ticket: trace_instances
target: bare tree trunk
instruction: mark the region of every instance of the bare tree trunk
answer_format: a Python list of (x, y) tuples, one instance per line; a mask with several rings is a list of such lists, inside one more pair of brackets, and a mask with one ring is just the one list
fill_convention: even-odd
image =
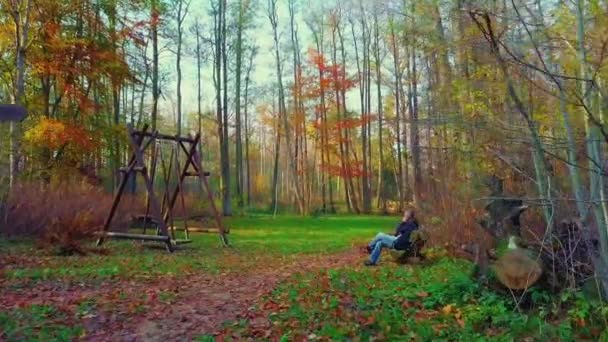
[(144, 111), (144, 106), (147, 86), (148, 84), (148, 80), (150, 77), (150, 69), (148, 61), (147, 56), (148, 41), (146, 41), (145, 47), (142, 54), (142, 57), (144, 60), (145, 73), (144, 78), (140, 92), (139, 106), (138, 113), (138, 117), (136, 122), (135, 127), (140, 127), (143, 119)]
[(378, 122), (379, 153), (378, 190), (378, 204), (383, 213), (387, 213), (386, 199), (384, 189), (385, 187), (383, 178), (385, 166), (384, 155), (383, 132), (383, 106), (381, 86), (382, 78), (380, 64), (381, 66), (380, 53), (380, 31), (377, 10), (375, 10), (374, 15), (375, 40), (374, 44), (375, 50), (376, 77), (377, 91), (377, 100)]
[[(338, 136), (339, 153), (341, 168), (343, 172), (342, 178), (343, 177), (345, 181), (344, 192), (345, 197), (344, 198), (348, 213), (352, 213), (353, 209), (351, 205), (349, 191), (349, 187), (347, 186), (346, 179), (348, 176), (347, 172), (348, 165), (346, 158), (343, 134), (341, 127), (337, 130)], [(333, 76), (335, 103), (338, 123), (342, 120), (342, 112), (341, 112), (343, 103), (341, 101), (340, 81), (336, 72)], [(332, 53), (332, 64), (337, 67), (337, 51), (336, 34), (339, 24), (339, 20), (337, 15), (335, 15), (335, 20), (332, 24), (332, 39), (331, 43)]]
[[(31, 0), (10, 2), (13, 6), (12, 11), (13, 18), (15, 25), (15, 36), (16, 58), (15, 62), (16, 72), (14, 102), (19, 105), (25, 105), (25, 74), (27, 51), (27, 46), (30, 23), (30, 16), (32, 5)], [(9, 188), (12, 188), (15, 184), (18, 176), (21, 157), (21, 123), (15, 122), (11, 122), (10, 127), (10, 141), (11, 149), (10, 153)]]
[(152, 87), (153, 103), (151, 117), (151, 127), (152, 131), (155, 131), (157, 126), (158, 110), (158, 102), (160, 97), (159, 76), (159, 49), (158, 45), (159, 41), (158, 34), (158, 27), (160, 19), (160, 12), (158, 0), (152, 0), (151, 13), (151, 32), (153, 49), (152, 74)]
[[(319, 125), (315, 132), (315, 144), (316, 148), (313, 157), (314, 165), (318, 165), (318, 168), (322, 171), (317, 173), (317, 186), (319, 186), (321, 190), (321, 195), (322, 205), (321, 209), (324, 214), (327, 210), (327, 181), (328, 177), (325, 154), (326, 150), (325, 129), (325, 117), (324, 112), (326, 111), (325, 98), (325, 91), (324, 86), (321, 82), (323, 74), (321, 70), (317, 70), (320, 90), (319, 101), (320, 109), (315, 111), (315, 122)], [(308, 23), (315, 42), (316, 50), (319, 54), (323, 55), (324, 26), (323, 17), (320, 17), (320, 23), (318, 29), (310, 23)], [(317, 162), (320, 156), (320, 160), (317, 164)]]
[[(365, 15), (362, 15), (360, 20), (362, 32), (361, 42), (362, 40), (362, 61), (359, 63), (357, 44), (358, 39), (355, 35), (354, 23), (352, 26), (353, 41), (354, 41), (360, 85), (361, 117), (362, 122), (361, 131), (362, 161), (363, 166), (362, 185), (362, 207), (364, 213), (371, 213), (371, 207), (370, 170), (369, 164), (372, 162), (369, 159), (368, 130), (369, 122), (368, 116), (370, 115), (369, 110), (368, 101), (366, 101), (369, 87), (368, 73), (369, 63), (369, 41), (367, 38), (367, 25), (364, 19)], [(362, 13), (363, 9), (361, 5)]]
[(413, 200), (417, 205), (419, 201), (419, 192), (421, 191), (422, 177), (421, 173), (420, 156), (419, 136), (418, 119), (418, 105), (417, 70), (415, 47), (412, 45), (410, 52), (410, 78), (410, 100), (410, 136), (412, 156), (413, 180)]
[(221, 58), (223, 82), (223, 112), (222, 139), (221, 154), (223, 155), (221, 169), (222, 169), (223, 185), (223, 214), (226, 216), (232, 216), (231, 190), (230, 171), (229, 146), (229, 138), (228, 125), (229, 121), (228, 116), (228, 83), (227, 66), (228, 62), (227, 53), (227, 42), (226, 9), (227, 5), (226, 0), (220, 0), (221, 31), (220, 35), (221, 39), (220, 50), (220, 58)]
[[(202, 137), (202, 85), (201, 79), (202, 81), (201, 72), (202, 64), (201, 33), (201, 26), (198, 18), (197, 17), (194, 27), (194, 32), (196, 36), (196, 49), (197, 71), (197, 108), (198, 134), (202, 142), (203, 138)], [(201, 147), (198, 152), (201, 160), (203, 160), (203, 148)]]
[(300, 182), (302, 191), (302, 199), (304, 207), (304, 212), (309, 212), (309, 202), (308, 179), (309, 179), (307, 150), (306, 141), (306, 123), (304, 111), (304, 106), (302, 102), (301, 66), (300, 51), (296, 18), (296, 4), (295, 0), (291, 0), (288, 2), (290, 22), (291, 43), (293, 51), (293, 80), (294, 84), (293, 97), (293, 101), (295, 129), (294, 128), (296, 144), (295, 145), (296, 150), (294, 163), (296, 163), (296, 168), (297, 174), (302, 176), (295, 178), (293, 182)]
[(278, 182), (279, 170), (280, 148), (281, 143), (280, 124), (280, 114), (276, 110), (275, 103), (273, 99), (273, 113), (275, 113), (275, 132), (276, 136), (275, 141), (275, 149), (273, 174), (272, 183), (272, 198), (271, 209), (276, 216), (278, 206)]
[[(600, 258), (603, 260), (601, 269), (597, 273), (606, 273), (606, 267), (608, 267), (608, 233), (607, 220), (608, 210), (605, 198), (604, 180), (602, 176), (602, 155), (600, 129), (597, 124), (589, 122), (589, 116), (585, 115), (585, 123), (587, 134), (587, 139), (586, 144), (589, 161), (589, 186), (590, 190), (589, 199), (593, 205), (593, 211), (600, 238)], [(587, 71), (588, 65), (585, 44), (585, 33), (584, 0), (576, 0), (576, 7), (577, 29), (578, 51), (579, 55), (581, 87), (580, 93), (583, 100), (583, 104), (590, 108), (598, 108), (591, 103), (594, 97), (595, 90), (588, 87), (588, 75)], [(605, 291), (608, 293), (608, 280), (603, 276), (601, 280)]]
[(182, 54), (183, 30), (183, 25), (184, 21), (188, 14), (188, 10), (190, 5), (190, 1), (182, 0), (178, 0), (178, 6), (176, 19), (177, 25), (177, 42), (176, 61), (177, 83), (177, 135), (181, 136), (183, 124), (182, 121), (182, 88), (181, 90), (182, 76), (181, 62)]
[(236, 65), (235, 78), (236, 82), (235, 97), (236, 129), (236, 147), (235, 151), (236, 155), (236, 176), (237, 180), (236, 184), (237, 200), (238, 207), (243, 207), (244, 203), (243, 188), (244, 188), (243, 167), (242, 136), (241, 105), (241, 80), (242, 58), (242, 35), (243, 35), (245, 15), (249, 1), (245, 1), (239, 0), (237, 4), (238, 8), (237, 30), (236, 51)]
[(444, 26), (441, 15), (439, 6), (437, 3), (433, 8), (436, 24), (436, 34), (442, 47), (436, 54), (437, 58), (436, 65), (437, 91), (435, 95), (439, 94), (439, 96), (435, 96), (434, 100), (438, 102), (440, 107), (436, 114), (443, 126), (439, 128), (439, 132), (441, 145), (439, 151), (438, 165), (437, 167), (439, 175), (435, 177), (446, 178), (446, 172), (449, 168), (448, 164), (449, 156), (447, 153), (447, 134), (447, 125), (444, 124), (444, 113), (450, 113), (456, 111), (453, 101), (452, 96), (441, 96), (444, 94), (451, 93), (452, 83), (452, 69), (449, 60), (448, 48), (449, 44), (446, 40)]
[(419, 202), (419, 195), (421, 190), (422, 180), (419, 139), (419, 131), (418, 122), (419, 116), (418, 93), (418, 84), (416, 42), (416, 38), (414, 34), (416, 26), (415, 15), (415, 2), (411, 2), (410, 15), (410, 27), (409, 25), (410, 36), (406, 38), (409, 45), (407, 46), (408, 54), (408, 102), (410, 118), (410, 141), (412, 168), (413, 177), (412, 178), (412, 198), (416, 206)]
[(256, 54), (256, 48), (253, 48), (250, 53), (249, 60), (245, 82), (244, 109), (245, 138), (245, 150), (246, 172), (246, 183), (247, 203), (246, 201), (247, 206), (251, 206), (251, 174), (250, 161), (249, 148), (250, 130), (250, 126), (248, 114), (249, 96), (249, 90), (250, 76), (253, 66), (253, 60)]
[[(357, 39), (355, 33), (355, 23), (350, 19), (352, 37), (353, 37), (354, 50), (355, 54), (355, 59), (357, 67), (357, 76), (359, 83), (359, 96), (361, 111), (361, 119), (364, 115), (364, 93), (362, 72), (361, 67), (361, 63), (359, 55), (359, 51), (357, 43)], [(359, 177), (356, 188), (358, 193), (358, 198), (360, 198), (362, 203), (362, 207), (364, 207), (363, 192), (363, 183), (364, 177)], [(358, 162), (355, 149), (353, 147), (352, 152), (356, 162)], [(365, 131), (361, 127), (361, 132)], [(364, 123), (362, 121), (362, 126), (363, 128)], [(365, 169), (365, 165), (363, 165), (363, 169)], [(362, 208), (363, 212), (366, 209)]]
[(223, 53), (222, 49), (223, 31), (223, 0), (217, 0), (217, 6), (214, 10), (214, 72), (213, 72), (215, 88), (217, 132), (219, 142), (220, 154), (221, 192), (222, 190), (222, 211), (225, 216), (227, 214), (226, 199), (227, 188), (229, 187), (228, 181), (226, 178), (225, 166), (227, 165), (226, 156), (224, 149), (227, 142), (225, 142), (224, 127), (228, 124), (224, 120), (222, 94), (222, 85), (224, 85), (222, 79), (222, 59)]
[(393, 64), (395, 75), (395, 81), (394, 85), (395, 89), (395, 102), (396, 124), (397, 155), (397, 183), (399, 190), (399, 211), (403, 210), (405, 202), (405, 191), (403, 177), (403, 161), (401, 135), (401, 83), (401, 77), (399, 53), (399, 49), (397, 46), (396, 37), (394, 29), (393, 17), (389, 22), (390, 28), (390, 36), (393, 53)]
[[(112, 123), (117, 126), (120, 124), (120, 104), (121, 84), (112, 79), (110, 82), (112, 98)], [(111, 150), (112, 180), (113, 189), (119, 182), (119, 174), (117, 171), (121, 164), (120, 157), (120, 144), (117, 138), (113, 141)], [(111, 41), (112, 50), (117, 50), (118, 48), (116, 40), (116, 4), (114, 4), (106, 10), (107, 11)]]
[[(351, 205), (355, 212), (355, 213), (359, 214), (360, 210), (358, 202), (357, 193), (354, 186), (353, 177), (349, 174), (345, 181), (349, 189), (349, 197), (351, 201)], [(338, 26), (337, 31), (340, 40), (341, 58), (342, 80), (342, 84), (346, 84), (345, 80), (347, 76), (346, 75), (346, 55), (344, 43), (344, 39), (342, 34), (340, 26)], [(351, 161), (350, 156), (352, 148), (351, 147), (351, 141), (349, 137), (349, 130), (347, 127), (345, 130), (345, 148), (346, 162), (350, 167)], [(349, 119), (349, 114), (346, 105), (346, 87), (343, 86), (341, 90), (341, 97), (343, 113), (345, 119)]]
[[(290, 167), (293, 179), (296, 180), (297, 174), (295, 167), (293, 152), (291, 148), (291, 138), (290, 127), (287, 116), (287, 112), (285, 102), (285, 95), (282, 78), (282, 73), (280, 53), (280, 47), (278, 37), (278, 18), (276, 10), (276, 4), (277, 0), (268, 0), (268, 15), (273, 31), (276, 65), (277, 78), (279, 95), (279, 114), (282, 119), (286, 142), (286, 148), (290, 162)], [(294, 182), (294, 193), (300, 214), (305, 214), (304, 209), (305, 210), (299, 182)]]

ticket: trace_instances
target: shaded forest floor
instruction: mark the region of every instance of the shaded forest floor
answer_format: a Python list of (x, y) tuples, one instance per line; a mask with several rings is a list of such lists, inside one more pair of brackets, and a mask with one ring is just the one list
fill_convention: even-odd
[(257, 216), (230, 220), (232, 248), (221, 248), (217, 236), (208, 234), (195, 234), (193, 243), (172, 254), (151, 246), (128, 242), (110, 242), (96, 253), (81, 257), (57, 257), (36, 249), (28, 242), (2, 242), (0, 261), (0, 340), (56, 340), (125, 341), (245, 339), (260, 340), (342, 339), (457, 340), (468, 338), (500, 340), (550, 340), (597, 339), (603, 330), (606, 311), (575, 293), (555, 297), (539, 290), (532, 290), (533, 307), (523, 313), (516, 309), (512, 298), (494, 292), (478, 284), (470, 278), (472, 264), (451, 258), (431, 249), (429, 261), (417, 266), (394, 264), (387, 253), (379, 267), (366, 268), (361, 265), (366, 256), (358, 248), (377, 231), (391, 231), (397, 219), (393, 217), (359, 217), (343, 216), (315, 218)]

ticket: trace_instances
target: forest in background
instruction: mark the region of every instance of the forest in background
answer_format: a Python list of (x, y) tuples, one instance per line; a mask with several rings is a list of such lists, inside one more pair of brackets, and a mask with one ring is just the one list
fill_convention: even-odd
[[(608, 103), (605, 86), (608, 18), (606, 1), (501, 1), (429, 0), (324, 2), (308, 1), (83, 0), (75, 1), (29, 0), (0, 0), (0, 102), (25, 105), (30, 115), (25, 122), (1, 125), (1, 174), (4, 189), (28, 182), (60, 182), (80, 175), (111, 190), (117, 185), (118, 169), (129, 158), (125, 124), (140, 127), (145, 124), (169, 134), (202, 133), (202, 155), (225, 216), (250, 208), (304, 214), (393, 212), (414, 205), (444, 225), (444, 241), (466, 242), (481, 235), (476, 222), (486, 201), (503, 195), (488, 190), (489, 179), (502, 178), (506, 196), (521, 198), (530, 208), (524, 228), (535, 238), (544, 242), (554, 227), (573, 222), (591, 236), (585, 241), (598, 241), (594, 265), (608, 265), (608, 245), (605, 156), (608, 131), (605, 120)], [(274, 71), (265, 77), (252, 77), (258, 67)], [(213, 92), (203, 92), (202, 80), (211, 77)], [(196, 102), (184, 102), (184, 92), (195, 93)], [(196, 83), (184, 85), (184, 78), (195, 73)], [(195, 10), (205, 13), (206, 22), (192, 14)]]

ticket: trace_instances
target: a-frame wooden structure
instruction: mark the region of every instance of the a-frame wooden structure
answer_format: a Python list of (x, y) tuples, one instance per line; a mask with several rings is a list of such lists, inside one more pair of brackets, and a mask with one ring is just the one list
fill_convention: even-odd
[[(131, 154), (128, 165), (119, 169), (121, 176), (120, 182), (109, 213), (105, 221), (101, 235), (97, 242), (98, 247), (102, 244), (106, 238), (110, 238), (165, 242), (168, 251), (172, 252), (175, 245), (190, 242), (189, 240), (178, 240), (174, 238), (173, 228), (170, 232), (170, 223), (173, 217), (172, 211), (178, 197), (183, 190), (185, 177), (197, 177), (202, 191), (205, 193), (215, 220), (222, 243), (226, 246), (228, 245), (227, 235), (228, 231), (224, 225), (221, 216), (216, 207), (207, 178), (209, 173), (203, 171), (199, 150), (201, 143), (199, 133), (192, 137), (185, 137), (165, 135), (158, 132), (149, 132), (147, 124), (140, 132), (128, 126), (128, 135)], [(110, 227), (130, 177), (136, 177), (137, 173), (142, 175), (148, 198), (148, 211), (144, 220), (154, 222), (157, 226), (156, 235), (144, 234), (137, 234), (121, 231), (111, 231)], [(164, 211), (155, 193), (151, 172), (155, 173), (155, 163), (151, 166), (152, 170), (147, 167), (145, 158), (146, 152), (150, 147), (155, 145), (159, 141), (169, 141), (178, 145), (178, 149), (184, 153), (186, 161), (180, 169), (177, 186), (170, 192), (166, 193)]]

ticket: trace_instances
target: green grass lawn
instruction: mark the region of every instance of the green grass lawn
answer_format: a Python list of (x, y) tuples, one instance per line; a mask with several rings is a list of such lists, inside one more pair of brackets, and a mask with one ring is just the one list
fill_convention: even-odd
[(226, 223), (231, 229), (229, 237), (231, 248), (225, 248), (221, 246), (219, 238), (216, 234), (191, 233), (192, 244), (182, 245), (179, 250), (171, 254), (165, 252), (162, 244), (132, 242), (128, 241), (109, 241), (103, 245), (102, 254), (93, 252), (86, 256), (63, 257), (50, 255), (48, 251), (37, 250), (31, 243), (9, 243), (5, 241), (0, 245), (8, 254), (35, 256), (33, 264), (9, 266), (3, 271), (3, 276), (9, 279), (24, 281), (30, 281), (60, 279), (101, 279), (111, 277), (135, 278), (162, 275), (177, 275), (195, 272), (222, 272), (239, 271), (251, 267), (254, 262), (261, 260), (270, 263), (273, 259), (290, 258), (305, 254), (318, 254), (335, 253), (364, 242), (378, 231), (391, 231), (398, 220), (398, 217), (366, 216), (338, 216), (314, 218), (305, 218), (294, 216), (280, 216), (276, 217), (261, 215), (247, 218), (229, 218)]
[[(469, 276), (472, 266), (469, 262), (438, 256), (421, 265), (411, 266), (396, 265), (385, 255), (380, 267), (364, 268), (360, 259), (343, 268), (305, 272), (291, 277), (260, 302), (252, 314), (267, 321), (266, 325), (253, 324), (259, 320), (226, 322), (224, 334), (236, 340), (251, 338), (258, 340), (299, 340), (303, 338), (333, 340), (455, 341), (459, 340), (544, 341), (599, 340), (608, 319), (608, 309), (577, 294), (552, 295), (533, 289), (531, 309), (519, 312), (511, 297), (481, 286)], [(104, 253), (67, 257), (53, 256), (49, 251), (39, 250), (30, 242), (0, 241), (4, 263), (0, 275), (8, 288), (28, 288), (40, 283), (61, 281), (91, 283), (115, 279), (142, 282), (152, 280), (159, 276), (185, 276), (195, 274), (219, 275), (232, 272), (246, 273), (283, 262), (289, 262), (306, 255), (329, 255), (363, 244), (377, 232), (393, 230), (399, 217), (361, 216), (300, 217), (259, 215), (229, 219), (231, 248), (223, 248), (216, 234), (192, 234), (193, 242), (171, 254), (166, 252), (161, 244), (154, 248), (129, 241), (109, 241), (103, 248)], [(95, 309), (95, 301), (85, 301), (70, 313), (48, 305), (29, 305), (0, 312), (0, 340), (71, 340), (83, 334), (83, 328), (66, 322), (66, 317), (82, 317)], [(201, 340), (213, 340), (213, 336), (201, 336)], [(178, 299), (166, 297), (167, 303)]]

